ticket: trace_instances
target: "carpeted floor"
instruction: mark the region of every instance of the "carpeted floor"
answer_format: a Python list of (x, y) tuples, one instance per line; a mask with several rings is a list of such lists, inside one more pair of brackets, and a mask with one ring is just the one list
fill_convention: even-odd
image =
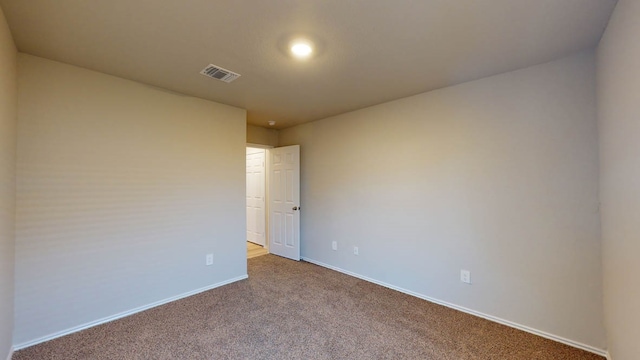
[(235, 283), (16, 352), (13, 360), (38, 359), (349, 359), (572, 359), (604, 359), (595, 355), (388, 289), (304, 262), (299, 263), (270, 255), (249, 259), (249, 279)]

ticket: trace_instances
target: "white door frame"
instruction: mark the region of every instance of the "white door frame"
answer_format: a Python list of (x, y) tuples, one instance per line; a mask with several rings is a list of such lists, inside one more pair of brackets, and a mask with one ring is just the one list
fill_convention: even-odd
[(269, 179), (270, 175), (269, 174), (270, 170), (269, 149), (275, 148), (273, 146), (260, 144), (250, 143), (246, 143), (245, 148), (249, 147), (256, 148), (261, 148), (266, 150), (265, 169), (265, 249), (269, 250), (270, 238), (269, 234), (270, 229), (269, 222)]

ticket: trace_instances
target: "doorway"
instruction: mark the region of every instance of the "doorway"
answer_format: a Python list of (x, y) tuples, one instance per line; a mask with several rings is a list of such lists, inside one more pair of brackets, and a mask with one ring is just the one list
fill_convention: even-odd
[(247, 258), (254, 257), (270, 253), (295, 260), (300, 260), (300, 145), (293, 145), (275, 148), (268, 146), (246, 144), (246, 223)]
[(266, 195), (266, 149), (257, 147), (247, 146), (246, 151), (246, 204), (247, 226), (246, 238), (247, 242), (247, 258), (263, 255), (269, 253), (266, 234), (267, 227), (266, 226), (267, 206)]

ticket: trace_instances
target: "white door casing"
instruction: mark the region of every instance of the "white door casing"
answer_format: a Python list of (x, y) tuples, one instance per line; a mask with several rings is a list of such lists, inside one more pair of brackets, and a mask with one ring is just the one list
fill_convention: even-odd
[(246, 159), (246, 185), (247, 183), (246, 198), (247, 228), (247, 240), (260, 245), (265, 246), (265, 235), (266, 231), (265, 222), (266, 216), (265, 209), (266, 205), (265, 200), (266, 191), (265, 186), (265, 174), (266, 176), (265, 166), (266, 154), (265, 149), (253, 148), (247, 148)]
[(269, 149), (270, 169), (269, 211), (270, 245), (270, 253), (295, 260), (300, 260), (300, 149), (299, 145)]

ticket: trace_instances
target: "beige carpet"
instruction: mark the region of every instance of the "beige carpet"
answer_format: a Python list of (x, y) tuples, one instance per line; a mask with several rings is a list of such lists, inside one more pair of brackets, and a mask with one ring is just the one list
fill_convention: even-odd
[(238, 282), (17, 352), (14, 360), (37, 359), (321, 359), (553, 359), (603, 359), (597, 356), (517, 330), (434, 304), (311, 264), (291, 261), (270, 254), (249, 260), (249, 279)]

